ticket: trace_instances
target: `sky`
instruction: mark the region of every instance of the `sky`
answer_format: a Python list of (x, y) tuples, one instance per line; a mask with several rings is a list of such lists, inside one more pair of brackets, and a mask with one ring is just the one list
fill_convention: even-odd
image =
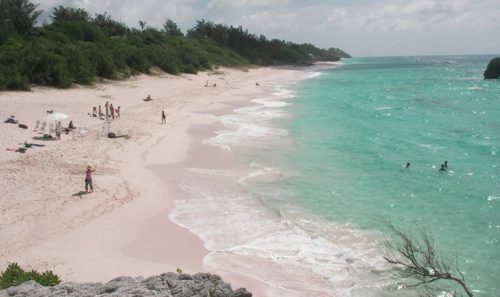
[(54, 7), (59, 5), (83, 8), (92, 13), (106, 13), (130, 26), (138, 27), (139, 20), (146, 21), (149, 26), (160, 28), (167, 19), (172, 19), (185, 31), (195, 25), (196, 21), (202, 19), (246, 28), (252, 33), (263, 34), (269, 38), (277, 38), (302, 43), (307, 42), (323, 48), (336, 47), (344, 50), (354, 56), (393, 56), (426, 55), (483, 54), (500, 54), (500, 0), (309, 0), (37, 0), (31, 0), (43, 10), (40, 21), (47, 20)]

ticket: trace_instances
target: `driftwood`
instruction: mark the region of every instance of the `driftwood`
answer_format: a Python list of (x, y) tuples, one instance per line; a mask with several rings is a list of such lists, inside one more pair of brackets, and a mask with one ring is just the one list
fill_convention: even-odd
[[(395, 228), (393, 225), (389, 225), (390, 230), (396, 235), (397, 240), (386, 240), (387, 254), (385, 260), (402, 268), (402, 277), (410, 281), (406, 286), (411, 287), (424, 286), (429, 291), (445, 291), (443, 281), (450, 281), (460, 286), (468, 297), (473, 297), (471, 289), (467, 286), (463, 272), (458, 268), (458, 260), (456, 256), (452, 259), (448, 259), (436, 250), (435, 243), (433, 239), (425, 229), (421, 229), (415, 237), (411, 235)], [(456, 296), (461, 296), (461, 294), (454, 292), (449, 292)]]

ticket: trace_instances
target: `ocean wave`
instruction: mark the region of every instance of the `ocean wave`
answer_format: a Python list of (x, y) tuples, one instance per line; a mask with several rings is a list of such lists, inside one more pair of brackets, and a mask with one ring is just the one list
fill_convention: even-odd
[(241, 177), (238, 181), (239, 185), (248, 186), (255, 183), (272, 183), (281, 181), (286, 180), (295, 175), (293, 172), (284, 171), (280, 168), (264, 166), (256, 162), (251, 162), (250, 166), (252, 170), (245, 176)]
[(284, 85), (276, 85), (275, 90), (270, 97), (258, 98), (251, 101), (256, 106), (248, 106), (236, 109), (233, 114), (225, 115), (216, 118), (223, 124), (225, 129), (216, 131), (214, 136), (203, 141), (203, 144), (219, 146), (226, 151), (231, 151), (233, 146), (237, 146), (253, 144), (259, 146), (265, 145), (271, 137), (284, 137), (289, 135), (289, 132), (285, 129), (274, 127), (270, 121), (281, 118), (286, 118), (290, 116), (287, 111), (282, 109), (290, 104), (282, 99), (291, 98), (295, 96), (295, 92), (284, 87)]
[(491, 195), (487, 197), (488, 202), (489, 201), (500, 200), (500, 197), (496, 196), (493, 196)]
[(275, 88), (275, 91), (271, 93), (272, 96), (280, 98), (287, 99), (296, 97), (296, 93), (292, 90), (288, 89), (281, 85), (277, 85)]
[[(304, 79), (310, 79), (318, 77), (324, 74), (321, 72), (308, 72), (304, 75)], [(338, 64), (334, 64), (332, 65), (336, 65)]]
[[(170, 216), (177, 223), (185, 227), (202, 238), (211, 253), (204, 259), (204, 266), (210, 271), (240, 275), (255, 281), (262, 281), (275, 293), (268, 296), (279, 296), (278, 292), (287, 296), (328, 296), (333, 295), (350, 296), (356, 291), (372, 292), (374, 287), (388, 282), (389, 277), (386, 272), (389, 268), (378, 245), (381, 235), (355, 229), (350, 226), (325, 222), (300, 210), (294, 211), (284, 211), (280, 215), (263, 205), (261, 200), (253, 198), (237, 191), (215, 191), (191, 185), (183, 185), (186, 198), (177, 200)], [(363, 275), (363, 280), (357, 279), (358, 275)]]
[(471, 90), (486, 90), (484, 88), (476, 86), (472, 86), (474, 87), (469, 87), (466, 89)]
[(251, 101), (253, 102), (264, 105), (265, 107), (278, 108), (285, 107), (290, 105), (290, 103), (282, 101), (271, 100), (265, 99), (256, 99)]

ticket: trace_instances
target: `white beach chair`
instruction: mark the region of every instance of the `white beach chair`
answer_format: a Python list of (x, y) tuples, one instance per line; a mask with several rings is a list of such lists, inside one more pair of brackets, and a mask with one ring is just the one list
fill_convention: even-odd
[(88, 131), (85, 127), (80, 127), (78, 128), (78, 132), (77, 136), (80, 137), (85, 137), (87, 135)]
[(49, 133), (52, 134), (55, 132), (55, 127), (54, 123), (50, 123), (49, 126)]
[(40, 129), (40, 124), (41, 124), (39, 120), (37, 120), (34, 128), (34, 132), (38, 132), (39, 127)]
[(41, 127), (40, 128), (40, 133), (45, 134), (46, 130), (47, 123), (45, 122), (43, 122)]
[(102, 136), (108, 137), (107, 136), (110, 130), (110, 126), (109, 123), (104, 123), (102, 127)]
[(127, 138), (131, 138), (133, 133), (133, 129), (132, 128), (128, 128), (127, 131)]

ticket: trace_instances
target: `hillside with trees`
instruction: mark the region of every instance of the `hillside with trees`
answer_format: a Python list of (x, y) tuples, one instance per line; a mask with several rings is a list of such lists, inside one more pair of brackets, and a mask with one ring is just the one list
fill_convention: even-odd
[(133, 28), (113, 19), (108, 13), (92, 15), (84, 9), (59, 6), (54, 8), (50, 17), (51, 23), (35, 26), (41, 11), (37, 10), (37, 5), (27, 0), (1, 0), (0, 5), (0, 89), (27, 90), (33, 85), (44, 85), (67, 89), (73, 84), (90, 84), (97, 80), (106, 79), (121, 79), (142, 73), (148, 74), (155, 67), (172, 74), (185, 73), (194, 73), (217, 66), (265, 65), (310, 65), (316, 61), (336, 61), (349, 55), (338, 49), (321, 49), (309, 44), (299, 44), (255, 35), (240, 27), (229, 26), (201, 20), (184, 34), (173, 20), (166, 19), (162, 29), (149, 27), (145, 21), (139, 21), (139, 28)]

